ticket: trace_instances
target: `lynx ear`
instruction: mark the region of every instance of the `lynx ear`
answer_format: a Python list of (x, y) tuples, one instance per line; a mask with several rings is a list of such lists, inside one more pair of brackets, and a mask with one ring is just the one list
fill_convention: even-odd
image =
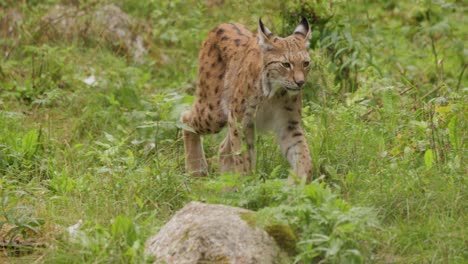
[(273, 47), (273, 45), (269, 39), (273, 34), (263, 23), (260, 17), (258, 25), (258, 40), (260, 47), (264, 50), (271, 50)]
[(305, 41), (305, 43), (306, 49), (309, 45), (310, 34), (310, 27), (308, 22), (306, 18), (302, 17), (302, 19), (294, 31), (294, 33), (303, 37)]

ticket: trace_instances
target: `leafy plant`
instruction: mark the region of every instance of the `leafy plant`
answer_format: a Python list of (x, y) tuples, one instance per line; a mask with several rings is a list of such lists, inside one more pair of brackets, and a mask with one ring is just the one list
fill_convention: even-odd
[(369, 208), (353, 207), (339, 199), (323, 186), (316, 184), (310, 184), (294, 189), (287, 190), (289, 195), (287, 201), (276, 207), (265, 207), (257, 213), (260, 224), (268, 230), (269, 226), (281, 224), (291, 226), (296, 232), (298, 237), (297, 248), (298, 253), (294, 262), (309, 262), (318, 260), (325, 263), (361, 263), (366, 261), (376, 244), (372, 237), (371, 232), (379, 227), (375, 212)]
[(288, 187), (284, 185), (284, 180), (270, 180), (263, 183), (249, 179), (242, 180), (232, 175), (225, 175), (219, 179), (207, 181), (201, 188), (209, 191), (209, 196), (202, 196), (197, 198), (212, 203), (222, 203), (257, 210), (254, 223), (263, 228), (272, 235), (285, 250), (295, 256), (295, 262), (302, 262), (321, 261), (325, 263), (363, 263), (369, 258), (372, 251), (377, 245), (376, 241), (372, 238), (372, 231), (380, 229), (376, 214), (371, 208), (353, 207), (335, 195), (323, 184), (312, 183), (312, 184)]
[(9, 125), (16, 126), (14, 119), (12, 120), (8, 117), (0, 116), (0, 130), (5, 131), (0, 136), (0, 170), (4, 173), (11, 171), (20, 171), (24, 172), (17, 175), (19, 180), (27, 181), (31, 180), (32, 176), (39, 168), (39, 161), (43, 154), (43, 145), (40, 130), (32, 129), (26, 132), (22, 132), (16, 131), (10, 131)]
[(37, 228), (42, 226), (46, 222), (42, 219), (38, 218), (33, 215), (33, 209), (27, 206), (23, 206), (19, 204), (18, 200), (13, 196), (9, 196), (2, 189), (1, 202), (1, 213), (0, 230), (2, 230), (1, 239), (10, 243), (20, 239), (23, 240), (27, 239), (30, 233), (31, 232), (37, 235), (38, 231)]

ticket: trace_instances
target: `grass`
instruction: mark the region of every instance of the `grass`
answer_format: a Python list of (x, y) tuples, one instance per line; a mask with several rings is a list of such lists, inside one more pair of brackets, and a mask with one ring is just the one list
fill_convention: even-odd
[[(5, 17), (9, 6), (24, 14), (17, 33), (8, 35), (0, 28), (0, 69), (0, 186), (2, 238), (30, 241), (46, 245), (27, 255), (16, 248), (1, 251), (1, 260), (16, 263), (138, 263), (151, 261), (143, 254), (144, 242), (179, 209), (192, 200), (239, 206), (257, 211), (252, 222), (273, 232), (275, 237), (287, 236), (287, 249), (295, 261), (335, 263), (463, 263), (467, 261), (467, 192), (466, 188), (467, 90), (465, 38), (468, 32), (464, 16), (467, 6), (460, 1), (425, 1), (417, 4), (399, 1), (363, 1), (349, 2), (291, 1), (287, 4), (251, 1), (247, 10), (244, 3), (225, 1), (223, 8), (195, 1), (142, 1), (124, 0), (112, 1), (132, 16), (140, 19), (145, 39), (150, 43), (151, 55), (141, 63), (132, 62), (131, 56), (100, 39), (43, 39), (37, 26), (41, 17), (52, 4), (71, 2), (54, 0), (21, 3), (0, 0), (0, 20)], [(288, 186), (285, 181), (289, 168), (271, 136), (262, 136), (258, 141), (258, 168), (254, 175), (242, 178), (235, 175), (219, 175), (216, 163), (217, 148), (223, 134), (205, 138), (205, 147), (211, 168), (211, 177), (195, 180), (183, 173), (184, 154), (178, 115), (191, 104), (196, 73), (198, 48), (208, 32), (219, 22), (239, 21), (254, 29), (260, 14), (274, 32), (286, 32), (301, 14), (314, 23), (311, 53), (314, 63), (305, 92), (303, 123), (311, 150), (317, 181), (308, 185)], [(84, 223), (76, 233), (68, 234), (66, 228), (80, 222)], [(82, 1), (81, 8), (92, 8), (97, 3)], [(90, 85), (84, 81), (92, 77), (97, 81)]]

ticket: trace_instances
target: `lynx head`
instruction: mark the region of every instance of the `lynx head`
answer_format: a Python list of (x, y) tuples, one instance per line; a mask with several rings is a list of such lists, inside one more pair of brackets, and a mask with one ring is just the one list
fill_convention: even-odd
[(283, 38), (275, 36), (263, 23), (260, 18), (259, 22), (257, 38), (258, 42), (263, 54), (263, 72), (262, 81), (263, 91), (266, 96), (273, 96), (277, 90), (284, 89), (290, 94), (296, 94), (300, 92), (306, 80), (307, 74), (310, 68), (310, 57), (308, 51), (310, 32), (309, 22), (304, 18), (303, 17), (291, 36)]

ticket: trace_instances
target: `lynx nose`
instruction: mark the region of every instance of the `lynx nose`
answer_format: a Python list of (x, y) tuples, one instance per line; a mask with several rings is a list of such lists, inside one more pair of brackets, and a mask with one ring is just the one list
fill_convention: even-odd
[(299, 88), (303, 86), (305, 82), (304, 80), (297, 80), (299, 81), (295, 81), (295, 82)]

